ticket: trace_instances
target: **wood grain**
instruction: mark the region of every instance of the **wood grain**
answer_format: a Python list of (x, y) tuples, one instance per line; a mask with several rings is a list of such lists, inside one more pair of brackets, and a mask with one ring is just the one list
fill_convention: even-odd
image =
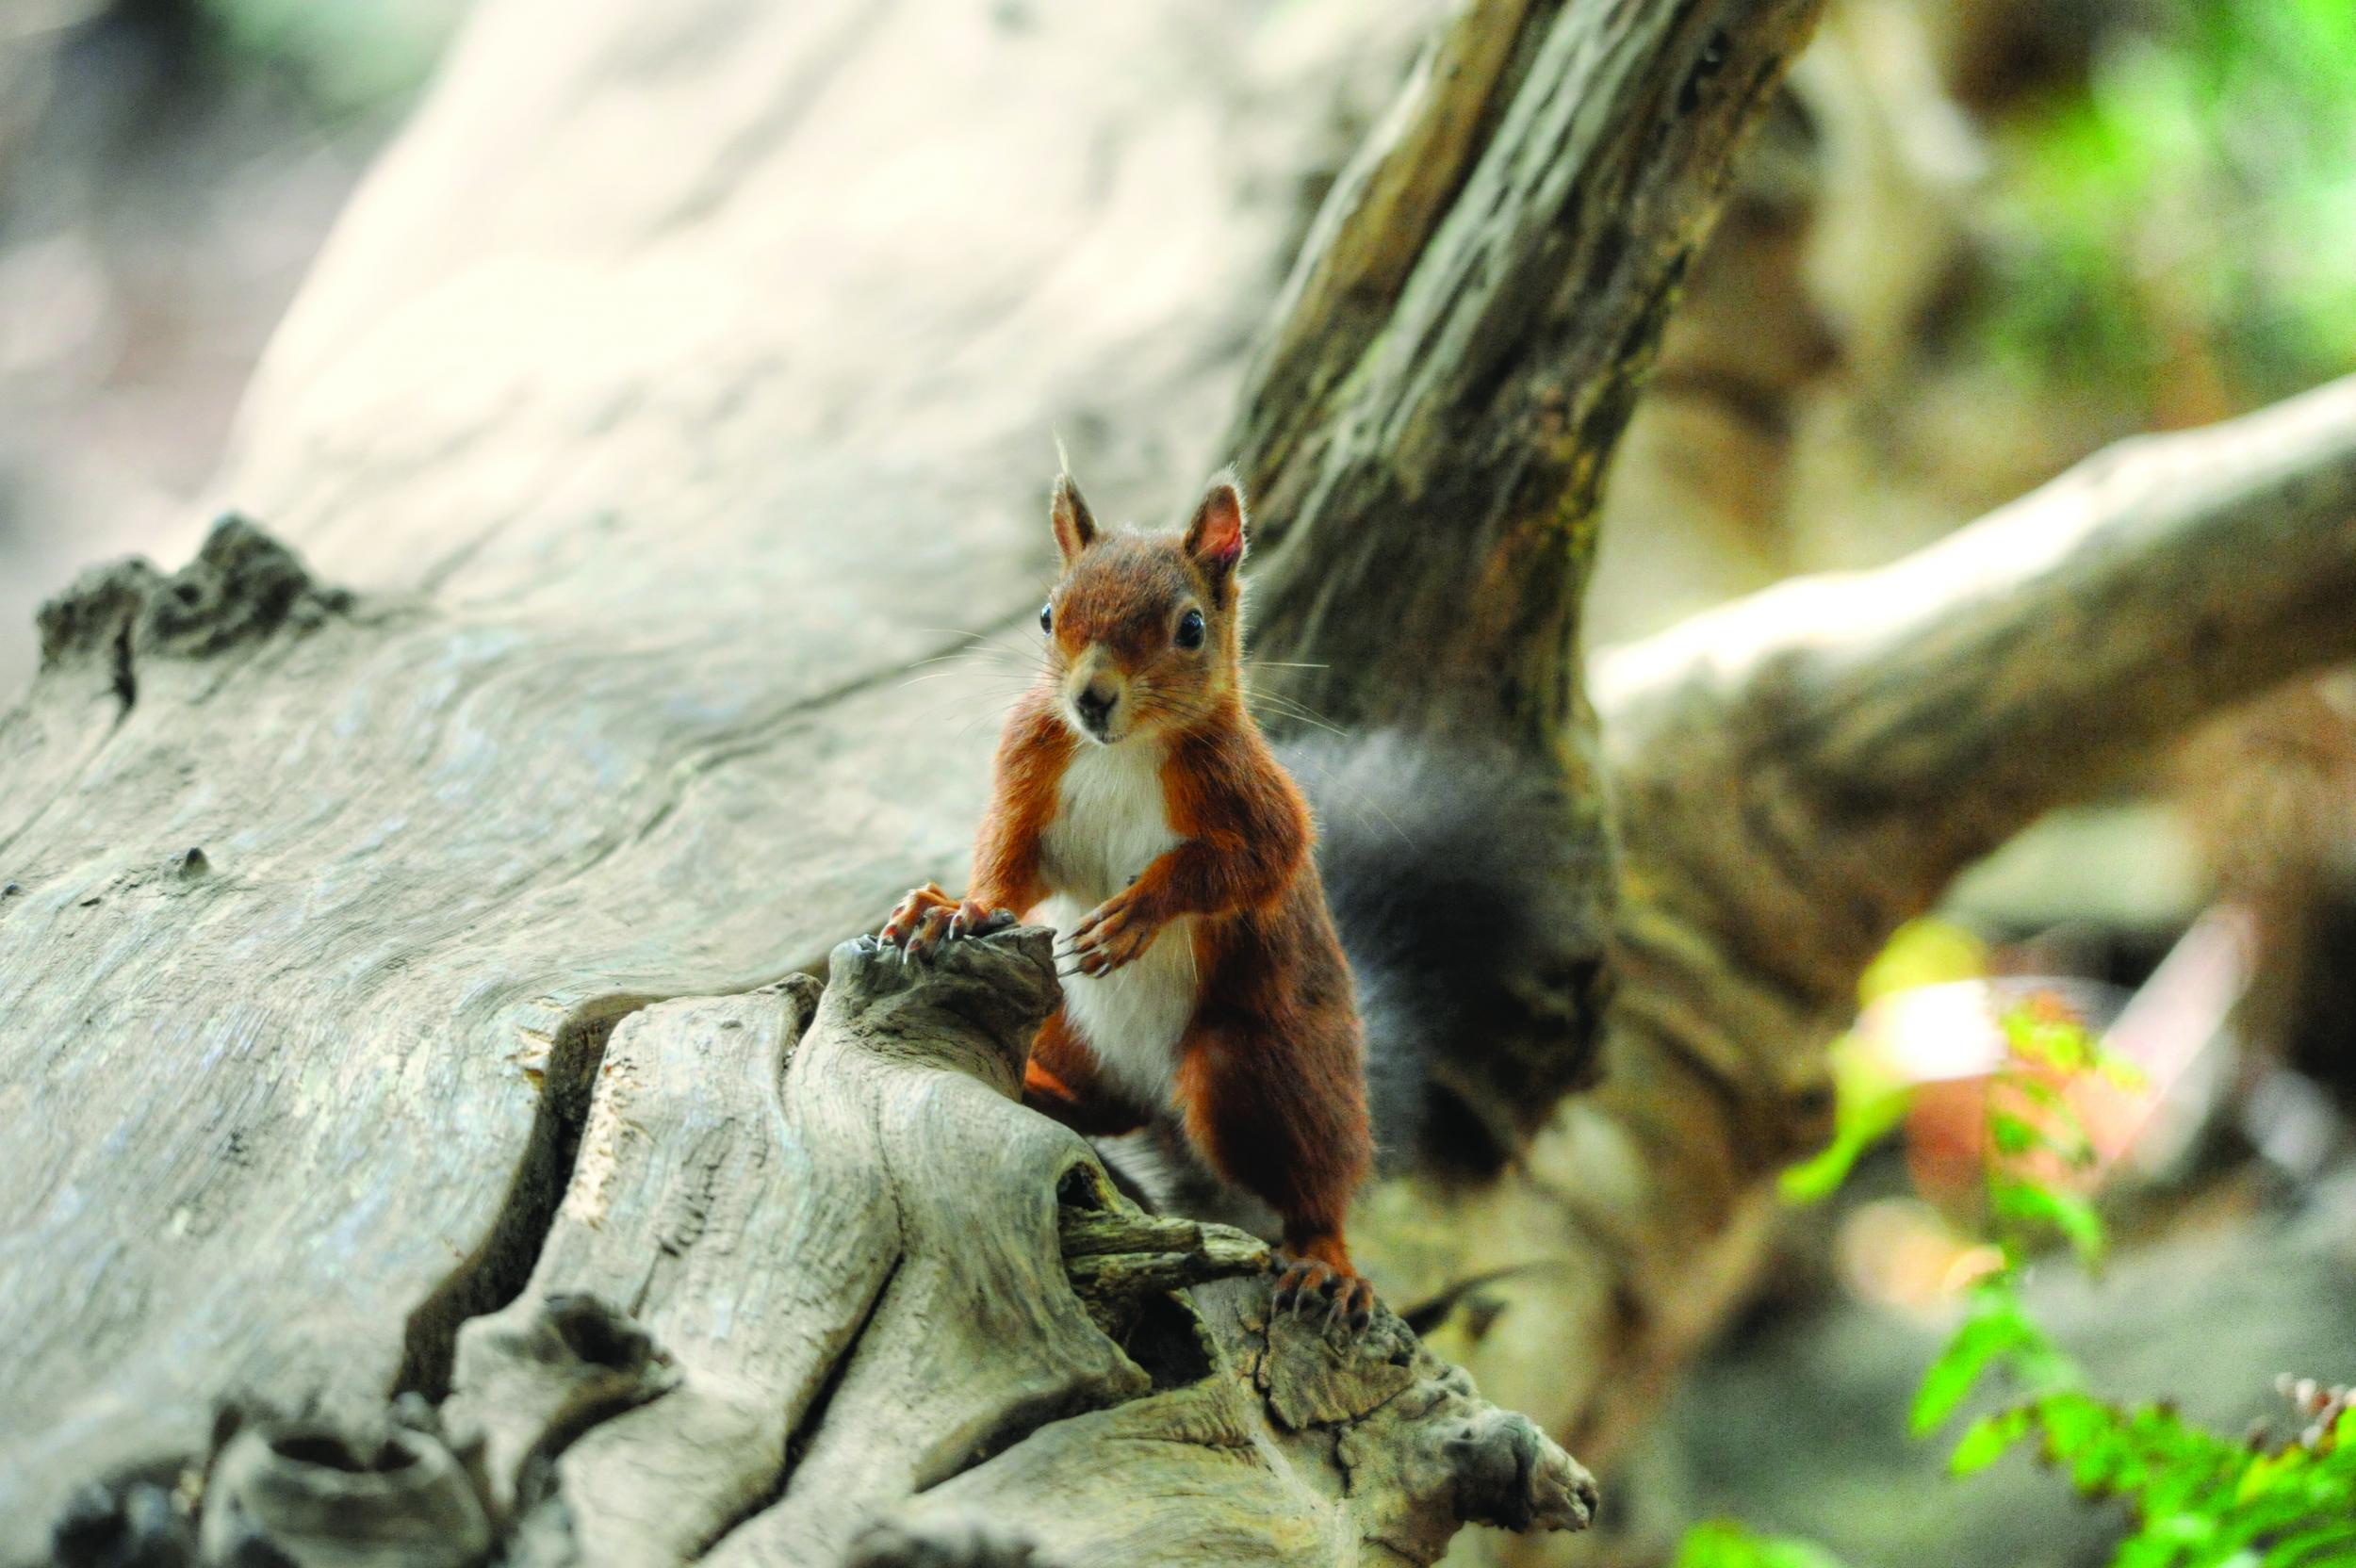
[[(0, 1086), (12, 1168), (0, 1215), (0, 1561), (28, 1556), (74, 1481), (205, 1449), (218, 1403), (312, 1409), (355, 1421), (401, 1387), (443, 1393), (457, 1325), (513, 1298), (531, 1273), (607, 1031), (649, 1000), (745, 991), (814, 965), (913, 880), (955, 874), (979, 801), (997, 675), (985, 663), (945, 691), (918, 665), (1032, 605), (1050, 559), (1040, 511), (1060, 428), (1106, 509), (1171, 504), (1212, 466), (1211, 438), (1298, 220), (1286, 182), (1331, 138), (1330, 95), (1359, 34), (1310, 31), (1283, 73), (1237, 74), (1260, 22), (1251, 7), (630, 5), (499, 0), (471, 20), (434, 97), (339, 226), (253, 391), (221, 489), (301, 555), (316, 622), (270, 621), (234, 579), (235, 532), (184, 574), (122, 568), (66, 599), (54, 655), (0, 734)], [(219, 606), (202, 648), (168, 631), (182, 595)]]

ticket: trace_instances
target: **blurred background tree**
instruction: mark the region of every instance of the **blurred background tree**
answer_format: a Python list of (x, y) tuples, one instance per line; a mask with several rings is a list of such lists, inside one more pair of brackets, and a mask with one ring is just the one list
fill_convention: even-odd
[[(1636, 636), (1792, 573), (1885, 562), (2131, 431), (2193, 425), (2256, 407), (2356, 363), (2356, 11), (2329, 1), (2087, 0), (1943, 4), (1841, 0), (1792, 82), (1792, 113), (1749, 160), (1741, 197), (1702, 259), (1615, 478), (1590, 622), (1603, 642)], [(2271, 1379), (2308, 1368), (2348, 1379), (2355, 1205), (2346, 1121), (2356, 1078), (2356, 680), (2347, 670), (2250, 704), (2097, 806), (2055, 814), (1963, 880), (1937, 926), (1917, 930), (1867, 978), (1868, 1020), (1886, 1050), (1843, 1053), (1844, 1152), (1863, 1165), (1841, 1197), (1795, 1216), (1770, 1284), (1614, 1496), (1622, 1561), (1659, 1561), (1687, 1520), (1718, 1512), (1792, 1538), (1782, 1557), (1710, 1557), (1698, 1541), (1693, 1561), (1755, 1561), (2059, 1565), (2107, 1561), (2124, 1510), (2090, 1508), (2019, 1460), (1964, 1483), (1943, 1478), (1945, 1446), (1910, 1439), (1903, 1412), (1976, 1266), (1975, 1220), (1955, 1204), (1979, 1157), (1970, 1094), (1950, 1084), (1902, 1094), (1888, 1054), (1963, 1052), (1976, 1007), (1944, 1013), (1929, 998), (2016, 985), (2061, 988), (2106, 1022), (2176, 955), (2165, 1003), (2190, 1067), (2129, 1119), (2150, 1163), (2102, 1186), (2130, 1240), (2099, 1282), (2038, 1263), (2028, 1294), (2103, 1390), (2174, 1402), (2223, 1432), (2285, 1415)], [(2231, 921), (2237, 939), (2198, 953), (2203, 919)], [(1903, 1024), (1888, 999), (1912, 990), (1924, 1004)]]
[(2356, 11), (2323, 0), (2238, 6), (2222, 0), (2174, 0), (2170, 4), (2125, 8), (2095, 36), (2082, 74), (2024, 97), (1997, 121), (1988, 215), (1990, 276), (1966, 335), (1982, 335), (2033, 396), (2097, 389), (2142, 425), (2189, 425), (2287, 395), (2356, 362), (2356, 300), (2343, 262), (2356, 245)]
[(464, 0), (352, 0), (325, 6), (262, 0), (25, 0), (0, 8), (0, 686), (13, 694), (32, 670), (32, 609), (87, 561), (142, 549), (185, 555), (197, 539), (196, 496), (218, 464), (245, 380), (345, 198), (411, 106), (465, 8)]

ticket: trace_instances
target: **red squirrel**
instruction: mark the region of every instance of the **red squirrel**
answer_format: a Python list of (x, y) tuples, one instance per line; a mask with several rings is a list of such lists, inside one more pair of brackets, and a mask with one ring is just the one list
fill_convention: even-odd
[(1038, 1035), (1026, 1073), (1024, 1102), (1087, 1135), (1111, 1135), (1174, 1119), (1195, 1154), (1224, 1181), (1263, 1200), (1280, 1217), (1285, 1264), (1276, 1288), (1277, 1310), (1304, 1310), (1315, 1300), (1360, 1329), (1368, 1323), (1374, 1293), (1350, 1262), (1344, 1221), (1373, 1157), (1362, 1034), (1350, 973), (1318, 874), (1309, 805), (1244, 706), (1239, 576), (1248, 525), (1238, 483), (1222, 474), (1178, 536), (1100, 529), (1068, 472), (1054, 488), (1050, 516), (1063, 568), (1039, 616), (1048, 649), (1039, 680), (1017, 701), (996, 751), (991, 799), (977, 837), (971, 885), (961, 902), (931, 884), (909, 892), (881, 932), (914, 956), (1014, 911), (1055, 927), (1070, 972), (1062, 1006)]

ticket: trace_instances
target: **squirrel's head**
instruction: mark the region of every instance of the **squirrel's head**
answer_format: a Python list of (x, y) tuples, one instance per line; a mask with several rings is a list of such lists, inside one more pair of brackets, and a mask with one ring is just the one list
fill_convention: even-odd
[(1243, 498), (1231, 471), (1216, 477), (1182, 534), (1155, 534), (1098, 528), (1070, 474), (1058, 476), (1050, 515), (1064, 568), (1039, 615), (1048, 645), (1048, 666), (1063, 715), (1077, 734), (1106, 745), (1138, 735), (1182, 730), (1218, 711), (1236, 691), (1240, 644), (1240, 596), (1237, 573), (1246, 547)]

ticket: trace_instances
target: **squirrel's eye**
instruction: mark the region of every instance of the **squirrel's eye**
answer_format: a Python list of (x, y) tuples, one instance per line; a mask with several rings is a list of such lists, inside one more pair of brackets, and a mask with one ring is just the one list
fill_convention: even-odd
[(1203, 644), (1205, 632), (1205, 622), (1201, 611), (1189, 609), (1182, 617), (1176, 629), (1175, 640), (1178, 646), (1188, 649), (1200, 648)]
[(1039, 623), (1042, 632), (1052, 633), (1053, 626), (1053, 608), (1051, 602), (1042, 606), (1039, 616)]

